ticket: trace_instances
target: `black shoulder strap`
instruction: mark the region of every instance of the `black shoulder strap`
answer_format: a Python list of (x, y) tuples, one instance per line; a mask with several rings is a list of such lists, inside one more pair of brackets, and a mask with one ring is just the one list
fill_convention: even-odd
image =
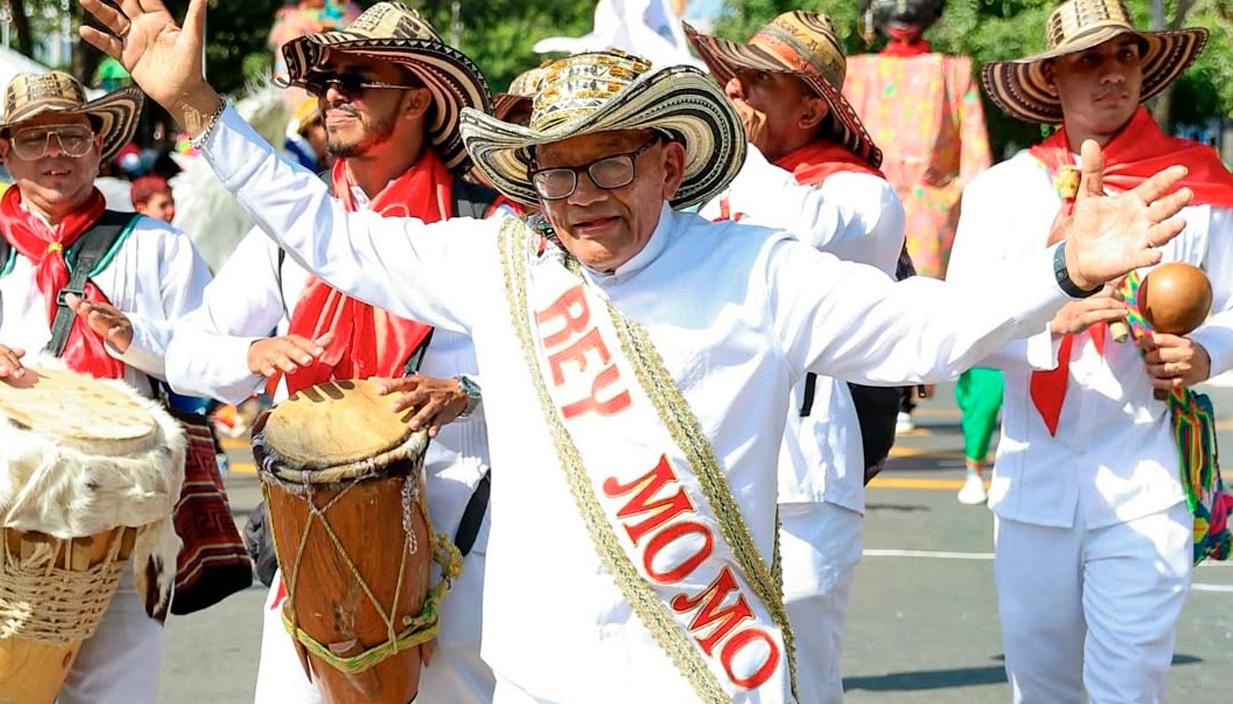
[(74, 314), (68, 307), (65, 296), (70, 293), (84, 298), (86, 284), (92, 271), (106, 256), (134, 220), (141, 216), (137, 213), (105, 210), (99, 220), (65, 252), (65, 259), (72, 271), (68, 285), (57, 293), (57, 310), (52, 326), (52, 336), (45, 351), (58, 357), (62, 355), (74, 320)]
[(458, 528), (455, 535), (454, 542), (460, 553), (464, 558), (470, 552), (478, 535), (481, 524), (488, 507), (490, 491), (490, 469), (483, 475), (472, 494), (465, 508)]
[(482, 185), (468, 182), (456, 177), (453, 184), (452, 195), (453, 217), (468, 217), (482, 219), (487, 215), (488, 210), (498, 199), (500, 195), (497, 191)]
[(11, 263), (10, 259), (15, 255), (15, 250), (11, 248), (8, 242), (4, 237), (0, 236), (0, 277), (6, 274)]

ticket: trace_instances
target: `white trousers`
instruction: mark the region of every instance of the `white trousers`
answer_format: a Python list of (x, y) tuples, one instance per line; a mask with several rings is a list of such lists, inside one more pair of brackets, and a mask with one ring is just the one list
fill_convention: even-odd
[[(483, 553), (471, 552), (464, 560), (462, 574), (442, 602), (440, 630), (430, 664), (422, 669), (417, 704), (490, 704), (493, 700), (494, 680), (491, 671), (480, 658), (484, 557)], [(263, 612), (263, 632), (254, 704), (323, 704), (323, 699), (317, 687), (307, 678), (292, 641), (283, 624), (280, 609), (272, 607), (281, 575), (279, 574), (267, 598)]]
[(862, 549), (862, 515), (831, 503), (786, 503), (779, 506), (781, 526), (780, 543), (785, 603), (796, 641), (796, 672), (799, 698), (802, 704), (835, 704), (844, 700), (840, 667), (843, 639), (855, 566), (860, 560)]
[(1166, 679), (1174, 650), (1175, 626), (1190, 586), (1192, 559), (1192, 519), (1185, 503), (1162, 512), (1114, 526), (1089, 530), (1077, 524), (1071, 528), (1052, 528), (999, 519), (995, 523), (995, 575), (1007, 670), (1015, 704), (1082, 704), (1085, 700), (1093, 704), (1156, 704), (1165, 701)]
[(142, 599), (135, 586), (130, 566), (126, 566), (117, 590), (94, 635), (83, 644), (57, 700), (57, 704), (155, 704), (164, 630), (162, 625), (147, 616)]

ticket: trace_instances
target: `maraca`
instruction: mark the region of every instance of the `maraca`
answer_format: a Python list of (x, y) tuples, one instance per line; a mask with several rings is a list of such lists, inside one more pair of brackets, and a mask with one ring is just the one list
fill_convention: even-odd
[[(1212, 302), (1212, 287), (1205, 273), (1195, 266), (1180, 262), (1170, 262), (1157, 267), (1144, 278), (1138, 291), (1137, 305), (1144, 318), (1156, 332), (1177, 335), (1186, 335), (1201, 325), (1209, 314)], [(1157, 390), (1154, 397), (1161, 400), (1168, 397), (1167, 391)]]

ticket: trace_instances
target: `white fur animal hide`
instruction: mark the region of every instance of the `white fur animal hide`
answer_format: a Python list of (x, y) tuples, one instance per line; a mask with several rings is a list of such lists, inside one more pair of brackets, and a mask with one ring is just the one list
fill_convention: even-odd
[[(0, 524), (7, 528), (45, 533), (60, 539), (86, 537), (121, 526), (145, 528), (139, 535), (132, 554), (134, 575), (150, 616), (162, 619), (169, 604), (180, 544), (171, 518), (182, 489), (187, 438), (178, 423), (156, 403), (143, 398), (121, 380), (102, 381), (119, 389), (149, 411), (157, 423), (157, 437), (146, 449), (128, 453), (109, 452), (105, 444), (96, 444), (88, 452), (19, 426), (0, 414)], [(66, 414), (77, 411), (66, 407)]]

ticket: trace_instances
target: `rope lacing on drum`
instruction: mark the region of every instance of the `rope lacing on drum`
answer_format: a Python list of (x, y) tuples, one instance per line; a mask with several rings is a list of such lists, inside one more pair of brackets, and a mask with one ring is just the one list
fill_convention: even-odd
[[(366, 671), (393, 655), (436, 638), (439, 627), (439, 603), (462, 571), (462, 556), (448, 536), (442, 533), (434, 533), (430, 515), (422, 494), (413, 490), (414, 502), (420, 509), (433, 544), (433, 559), (441, 568), (441, 580), (429, 590), (420, 613), (415, 616), (404, 616), (398, 625), (396, 615), (385, 609), (350, 557), (324, 515), (361, 480), (353, 479), (321, 508), (315, 505), (309, 485), (298, 485), (309, 508), (309, 521), (302, 532), (293, 563), (290, 580), (284, 580), (288, 599), (283, 609), (284, 624), (290, 634), (311, 653), (341, 672), (352, 674)], [(386, 626), (388, 640), (361, 653), (349, 656), (339, 656), (299, 627), (294, 608), (301, 562), (314, 520), (320, 524), (338, 553)], [(407, 556), (418, 551), (413, 526), (409, 518), (410, 506), (404, 505), (404, 544), (400, 553), (399, 576), (405, 574)], [(395, 589), (391, 610), (397, 609), (404, 581), (400, 576)], [(289, 488), (286, 483), (278, 481), (285, 488)]]

